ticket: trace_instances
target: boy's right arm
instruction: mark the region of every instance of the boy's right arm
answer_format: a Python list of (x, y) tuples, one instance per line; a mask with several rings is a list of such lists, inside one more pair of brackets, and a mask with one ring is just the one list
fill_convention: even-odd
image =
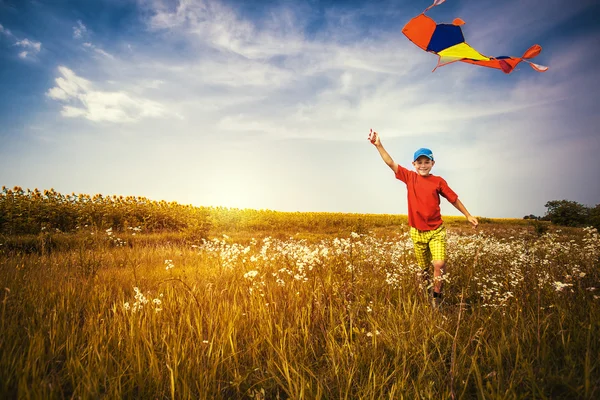
[(371, 130), (369, 136), (369, 140), (378, 150), (380, 155), (383, 160), (393, 171), (395, 174), (398, 170), (398, 164), (393, 160), (389, 154), (385, 149), (381, 143), (379, 136), (376, 132)]

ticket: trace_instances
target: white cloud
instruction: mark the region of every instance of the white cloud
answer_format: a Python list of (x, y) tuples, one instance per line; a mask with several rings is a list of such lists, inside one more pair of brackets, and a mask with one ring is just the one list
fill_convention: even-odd
[(39, 42), (27, 39), (18, 39), (11, 31), (0, 24), (0, 33), (9, 38), (16, 41), (14, 42), (14, 46), (24, 49), (18, 52), (18, 57), (22, 59), (26, 59), (29, 57), (37, 55), (41, 50), (42, 44)]
[(81, 20), (78, 20), (76, 25), (73, 28), (73, 38), (78, 39), (80, 39), (87, 35), (88, 29), (87, 31), (87, 27), (83, 24)]
[(4, 27), (1, 23), (0, 25), (0, 33), (4, 35), (9, 37), (13, 37), (13, 35), (9, 29), (5, 28)]
[(186, 32), (209, 46), (252, 58), (266, 57), (284, 54), (297, 54), (303, 51), (305, 46), (303, 30), (304, 22), (300, 20), (291, 12), (287, 9), (275, 10), (271, 13), (270, 19), (264, 22), (265, 29), (259, 29), (253, 21), (240, 18), (234, 8), (229, 7), (222, 2), (209, 0), (189, 1), (180, 1), (176, 7), (172, 7), (173, 2), (160, 0), (142, 2), (147, 4), (153, 14), (147, 23), (152, 30), (168, 30)]
[(25, 39), (19, 40), (14, 44), (25, 49), (19, 53), (19, 57), (24, 59), (31, 55), (34, 56), (38, 54), (41, 50), (41, 42), (32, 41), (26, 38)]
[(98, 54), (110, 59), (115, 59), (115, 57), (111, 54), (107, 52), (93, 44), (88, 42), (83, 43), (83, 48), (87, 48), (92, 50)]
[(16, 41), (15, 45), (26, 48), (31, 49), (36, 52), (39, 52), (41, 49), (41, 42), (31, 41), (28, 39), (22, 39), (24, 40)]
[(61, 112), (64, 117), (83, 117), (91, 121), (98, 122), (105, 121), (117, 123), (128, 122), (134, 122), (147, 117), (158, 117), (164, 114), (165, 110), (161, 104), (151, 100), (135, 96), (123, 91), (106, 91), (95, 89), (93, 84), (89, 81), (76, 75), (73, 71), (63, 65), (57, 69), (62, 76), (55, 80), (56, 86), (48, 90), (46, 95), (55, 100), (65, 103)]
[[(81, 20), (77, 20), (77, 25), (73, 26), (73, 38), (77, 40), (87, 38), (89, 35), (89, 30)], [(83, 48), (91, 50), (97, 54), (110, 59), (115, 59), (115, 57), (111, 54), (94, 44), (88, 41), (82, 43)]]

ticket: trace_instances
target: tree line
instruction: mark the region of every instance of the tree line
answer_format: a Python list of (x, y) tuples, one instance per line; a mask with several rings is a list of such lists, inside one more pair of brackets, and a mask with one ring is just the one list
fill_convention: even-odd
[(553, 200), (547, 202), (545, 206), (547, 210), (545, 215), (541, 217), (530, 215), (525, 216), (524, 219), (531, 219), (547, 221), (557, 225), (575, 227), (592, 226), (600, 230), (600, 203), (593, 207), (589, 207), (577, 202), (569, 200)]

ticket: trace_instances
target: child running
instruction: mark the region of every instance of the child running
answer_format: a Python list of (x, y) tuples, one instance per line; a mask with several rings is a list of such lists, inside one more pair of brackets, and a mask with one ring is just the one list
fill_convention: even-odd
[(397, 164), (391, 157), (384, 148), (377, 132), (370, 130), (369, 140), (377, 149), (382, 159), (394, 172), (396, 178), (404, 182), (407, 187), (408, 211), (408, 223), (410, 227), (410, 235), (414, 245), (416, 259), (425, 276), (429, 276), (428, 272), (432, 262), (434, 270), (433, 301), (434, 305), (439, 307), (442, 300), (442, 279), (446, 265), (446, 230), (441, 217), (440, 206), (440, 195), (447, 199), (450, 203), (460, 211), (475, 228), (478, 224), (477, 219), (470, 214), (454, 192), (443, 178), (431, 174), (430, 172), (435, 163), (432, 151), (426, 148), (420, 148), (414, 154), (412, 164), (417, 172), (411, 171)]

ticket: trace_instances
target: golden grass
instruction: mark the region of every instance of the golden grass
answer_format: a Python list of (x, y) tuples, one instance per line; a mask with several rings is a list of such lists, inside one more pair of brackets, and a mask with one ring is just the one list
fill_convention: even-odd
[[(430, 306), (427, 290), (416, 277), (417, 269), (405, 226), (386, 216), (378, 226), (365, 216), (346, 216), (344, 228), (355, 225), (363, 232), (333, 234), (308, 228), (329, 225), (336, 216), (324, 215), (295, 222), (294, 216), (273, 214), (268, 223), (247, 222), (243, 231), (225, 231), (225, 222), (210, 241), (177, 241), (158, 236), (151, 240), (123, 233), (107, 234), (60, 249), (28, 254), (15, 250), (3, 253), (0, 263), (2, 302), (0, 346), (0, 397), (5, 398), (263, 398), (326, 399), (438, 398), (596, 398), (600, 393), (600, 292), (600, 238), (592, 230), (570, 229), (537, 236), (530, 226), (519, 223), (485, 223), (478, 232), (467, 227), (464, 221), (449, 219), (449, 272), (445, 285), (446, 301), (441, 311)], [(276, 238), (265, 234), (280, 223)], [(117, 245), (113, 236), (121, 236), (125, 245)], [(307, 229), (285, 231), (299, 224)]]

